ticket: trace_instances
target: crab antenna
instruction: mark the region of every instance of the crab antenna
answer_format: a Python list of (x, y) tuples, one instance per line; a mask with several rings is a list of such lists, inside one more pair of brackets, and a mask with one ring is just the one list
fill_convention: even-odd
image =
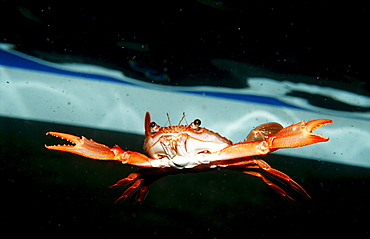
[(169, 126), (172, 127), (172, 123), (171, 122), (169, 113), (166, 113), (168, 120)]
[(184, 111), (182, 114), (182, 116), (178, 124), (179, 125), (181, 125), (181, 123), (184, 119), (187, 126), (186, 117), (185, 119), (186, 115)]

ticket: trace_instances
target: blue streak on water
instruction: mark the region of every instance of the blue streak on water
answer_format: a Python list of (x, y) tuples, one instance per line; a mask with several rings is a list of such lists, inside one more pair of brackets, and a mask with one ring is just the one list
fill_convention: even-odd
[[(40, 63), (12, 53), (0, 49), (0, 65), (3, 65), (11, 67), (19, 68), (52, 73), (90, 79), (95, 80), (105, 81), (123, 84), (145, 88), (156, 89), (166, 91), (168, 91), (168, 88), (164, 88), (154, 84), (150, 87), (141, 84), (137, 84), (117, 79), (113, 77), (96, 74), (92, 74), (79, 72), (76, 72), (60, 69), (50, 66), (45, 65)], [(306, 109), (290, 104), (283, 102), (275, 98), (270, 97), (247, 94), (237, 94), (220, 92), (204, 91), (199, 91), (183, 90), (173, 87), (170, 91), (176, 91), (175, 92), (192, 94), (220, 98), (234, 100), (247, 102), (251, 102), (269, 105), (298, 109), (307, 111), (311, 110)]]

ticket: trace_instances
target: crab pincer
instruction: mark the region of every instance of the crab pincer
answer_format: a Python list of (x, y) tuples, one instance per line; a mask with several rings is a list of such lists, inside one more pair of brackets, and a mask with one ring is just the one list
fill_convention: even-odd
[(80, 155), (86, 157), (94, 159), (106, 160), (113, 159), (115, 156), (114, 151), (106, 145), (98, 143), (90, 139), (90, 140), (83, 136), (81, 137), (76, 136), (69, 134), (57, 132), (47, 132), (46, 135), (51, 135), (66, 140), (73, 145), (62, 144), (64, 145), (54, 145), (50, 146), (44, 145), (47, 149), (67, 152)]
[(325, 142), (329, 140), (329, 138), (316, 134), (311, 133), (316, 129), (324, 125), (331, 124), (333, 120), (327, 119), (317, 119), (306, 122), (302, 121), (299, 123), (293, 124), (280, 130), (275, 136), (269, 139), (270, 149), (291, 148), (300, 147), (312, 144), (321, 142)]

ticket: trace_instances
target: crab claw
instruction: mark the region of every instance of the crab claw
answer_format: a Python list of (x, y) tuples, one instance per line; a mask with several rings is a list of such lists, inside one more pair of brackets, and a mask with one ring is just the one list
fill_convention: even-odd
[(80, 155), (86, 157), (94, 159), (105, 160), (115, 160), (115, 154), (114, 150), (118, 150), (121, 148), (114, 148), (112, 149), (104, 145), (88, 139), (83, 136), (80, 139), (80, 137), (64, 133), (54, 132), (47, 132), (46, 135), (50, 135), (64, 139), (72, 143), (74, 145), (56, 145), (50, 146), (44, 145), (47, 149), (67, 152)]
[(108, 146), (96, 142), (91, 139), (90, 140), (83, 136), (80, 137), (64, 133), (54, 132), (47, 132), (46, 135), (50, 135), (64, 139), (72, 143), (72, 145), (56, 145), (50, 146), (44, 145), (47, 149), (67, 152), (83, 156), (89, 158), (99, 160), (106, 160), (119, 161), (123, 164), (128, 164), (143, 167), (155, 167), (151, 165), (152, 160), (157, 166), (156, 160), (148, 158), (147, 156), (137, 152), (130, 151), (126, 151), (122, 149), (117, 145), (110, 149)]
[(324, 125), (333, 123), (331, 119), (316, 119), (316, 120), (312, 120), (308, 122), (303, 121), (299, 123), (290, 125), (290, 126), (284, 128), (278, 132), (275, 136), (270, 138), (269, 141), (270, 149), (288, 148), (292, 148), (299, 147), (321, 142), (325, 142), (329, 140), (329, 138), (321, 136), (322, 135), (312, 134), (315, 129)]

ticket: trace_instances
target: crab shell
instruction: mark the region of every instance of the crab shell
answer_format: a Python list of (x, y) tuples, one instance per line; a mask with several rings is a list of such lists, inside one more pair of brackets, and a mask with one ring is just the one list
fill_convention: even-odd
[(198, 118), (188, 125), (183, 125), (162, 127), (153, 122), (151, 122), (149, 113), (147, 113), (145, 117), (145, 133), (146, 137), (144, 143), (144, 149), (152, 158), (161, 159), (161, 163), (166, 166), (169, 166), (177, 168), (192, 168), (204, 162), (202, 155), (213, 153), (221, 150), (233, 144), (232, 142), (219, 134), (200, 126), (201, 122)]

